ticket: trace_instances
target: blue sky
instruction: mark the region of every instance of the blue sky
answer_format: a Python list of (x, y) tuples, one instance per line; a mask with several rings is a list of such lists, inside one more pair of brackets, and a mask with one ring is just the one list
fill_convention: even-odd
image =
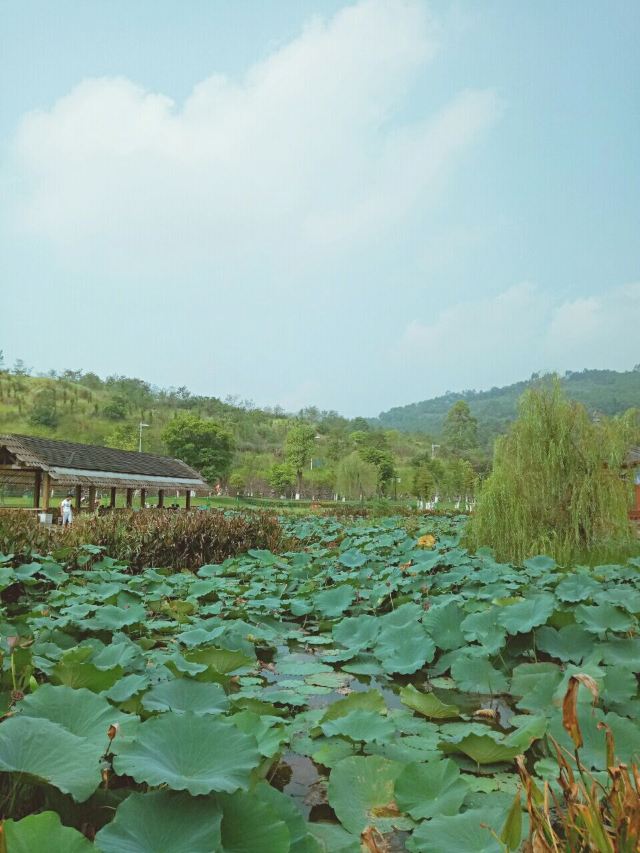
[(634, 0), (441, 2), (366, 0), (360, 3), (265, 0), (249, 2), (118, 0), (0, 0), (0, 227), (3, 292), (0, 343), (8, 362), (21, 357), (37, 371), (66, 367), (139, 376), (160, 385), (188, 385), (194, 392), (246, 398), (291, 409), (314, 404), (350, 415), (368, 414), (451, 390), (505, 384), (541, 370), (605, 367), (628, 369), (640, 361), (640, 210), (638, 141), (640, 128), (640, 7)]

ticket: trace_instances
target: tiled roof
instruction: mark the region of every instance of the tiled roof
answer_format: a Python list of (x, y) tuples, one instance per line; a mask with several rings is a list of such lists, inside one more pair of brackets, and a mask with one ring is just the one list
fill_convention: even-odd
[[(0, 448), (5, 448), (25, 466), (41, 468), (50, 471), (53, 478), (62, 482), (91, 481), (95, 471), (95, 479), (103, 481), (110, 480), (112, 485), (129, 485), (126, 481), (134, 481), (138, 484), (157, 484), (168, 488), (174, 481), (187, 481), (193, 484), (191, 488), (206, 487), (204, 480), (198, 472), (180, 460), (157, 455), (22, 435), (10, 434), (0, 434)], [(183, 483), (176, 482), (176, 486)]]

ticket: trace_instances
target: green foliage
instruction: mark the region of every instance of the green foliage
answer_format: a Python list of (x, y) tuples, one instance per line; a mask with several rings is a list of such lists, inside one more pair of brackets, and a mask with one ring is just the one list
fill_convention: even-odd
[(212, 421), (207, 421), (191, 414), (182, 414), (170, 422), (164, 430), (163, 438), (171, 454), (195, 468), (210, 482), (225, 478), (229, 471), (233, 457), (234, 441), (230, 432), (220, 425)]
[(290, 493), (296, 479), (296, 472), (292, 465), (288, 463), (281, 463), (272, 466), (268, 473), (268, 482), (277, 494), (286, 494)]
[(459, 455), (472, 450), (478, 446), (477, 420), (472, 415), (468, 403), (463, 400), (459, 400), (451, 407), (444, 421), (442, 432), (442, 437), (448, 451), (454, 454)]
[(135, 427), (130, 424), (118, 424), (106, 437), (105, 442), (106, 446), (124, 450), (128, 450), (132, 451), (138, 449), (138, 436)]
[(29, 417), (29, 423), (35, 426), (42, 426), (50, 428), (54, 428), (58, 425), (59, 421), (55, 392), (49, 388), (44, 388), (36, 393)]
[(302, 490), (302, 484), (303, 472), (309, 463), (312, 455), (316, 432), (315, 427), (305, 423), (299, 422), (292, 427), (287, 434), (285, 444), (285, 454), (287, 462), (295, 470), (297, 481), (297, 490), (299, 494)]
[(376, 494), (378, 483), (378, 471), (375, 465), (364, 460), (359, 452), (353, 451), (340, 462), (337, 468), (336, 487), (339, 494), (353, 500), (359, 500), (372, 497)]
[(583, 407), (568, 400), (556, 382), (530, 390), (522, 396), (519, 416), (507, 435), (496, 441), (493, 470), (482, 488), (478, 507), (469, 529), (469, 542), (474, 547), (487, 545), (494, 549), (498, 559), (520, 561), (535, 554), (546, 553), (561, 561), (568, 561), (603, 543), (628, 543), (631, 533), (628, 518), (629, 493), (621, 469), (630, 440), (630, 424), (623, 419), (591, 421)]
[(104, 406), (102, 411), (105, 418), (116, 421), (125, 419), (128, 413), (128, 402), (126, 397), (120, 394), (117, 394), (112, 396)]

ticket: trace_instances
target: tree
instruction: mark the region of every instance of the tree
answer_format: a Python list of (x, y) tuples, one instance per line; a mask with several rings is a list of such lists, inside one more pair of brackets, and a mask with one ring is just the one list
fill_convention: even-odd
[(350, 499), (361, 499), (369, 498), (376, 494), (378, 486), (378, 471), (375, 465), (364, 460), (358, 451), (353, 451), (338, 464), (336, 475), (336, 486), (338, 493)]
[(110, 420), (123, 420), (126, 418), (128, 411), (128, 401), (123, 395), (117, 394), (112, 397), (103, 407), (103, 415)]
[(377, 473), (377, 490), (379, 495), (384, 494), (389, 484), (394, 478), (396, 474), (393, 456), (391, 452), (387, 450), (383, 450), (373, 447), (364, 446), (359, 449), (358, 453), (364, 461), (375, 466)]
[(299, 422), (292, 427), (287, 434), (285, 442), (285, 454), (287, 462), (294, 468), (296, 476), (297, 493), (301, 494), (302, 488), (303, 472), (310, 461), (315, 440), (315, 427)]
[(442, 436), (445, 446), (451, 453), (459, 455), (474, 449), (478, 446), (477, 420), (471, 413), (468, 403), (460, 399), (450, 408), (443, 425)]
[(436, 487), (436, 482), (431, 468), (425, 464), (420, 464), (414, 471), (412, 487), (414, 496), (422, 500), (428, 499), (434, 494)]
[(135, 427), (130, 424), (121, 424), (116, 426), (106, 437), (106, 446), (124, 450), (136, 450), (138, 446), (138, 435)]
[(44, 426), (50, 428), (54, 428), (59, 424), (59, 419), (57, 410), (55, 390), (48, 388), (43, 388), (34, 395), (34, 402), (29, 415), (29, 422), (35, 426)]
[(198, 470), (208, 482), (212, 483), (227, 476), (231, 465), (235, 443), (232, 435), (228, 430), (216, 422), (202, 419), (190, 413), (182, 413), (169, 422), (162, 435), (170, 453)]
[(593, 549), (607, 544), (616, 546), (630, 541), (631, 531), (628, 516), (629, 492), (622, 476), (622, 467), (632, 436), (634, 426), (631, 418), (591, 420), (583, 406), (566, 398), (557, 379), (550, 383), (527, 391), (520, 399), (518, 417), (506, 435), (496, 439), (493, 470), (480, 490), (477, 511), (470, 524), (468, 538), (470, 547), (491, 546), (500, 560), (519, 561), (544, 552), (562, 563), (582, 558)]
[(285, 463), (280, 463), (272, 466), (268, 473), (267, 478), (270, 485), (278, 494), (289, 494), (296, 478), (296, 472), (292, 465)]

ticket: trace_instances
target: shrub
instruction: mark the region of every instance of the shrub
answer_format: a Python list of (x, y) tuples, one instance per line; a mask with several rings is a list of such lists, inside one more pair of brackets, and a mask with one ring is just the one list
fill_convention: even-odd
[(166, 509), (143, 512), (129, 511), (110, 512), (100, 517), (78, 516), (72, 527), (66, 530), (59, 528), (48, 529), (32, 516), (22, 512), (0, 513), (0, 551), (27, 556), (32, 553), (46, 554), (63, 547), (70, 548), (77, 560), (83, 545), (101, 546), (109, 556), (124, 561), (134, 571), (150, 566), (178, 569), (196, 569), (205, 564), (220, 561), (253, 548), (277, 551), (282, 544), (282, 530), (275, 516), (258, 512), (244, 514), (209, 511), (183, 512)]

